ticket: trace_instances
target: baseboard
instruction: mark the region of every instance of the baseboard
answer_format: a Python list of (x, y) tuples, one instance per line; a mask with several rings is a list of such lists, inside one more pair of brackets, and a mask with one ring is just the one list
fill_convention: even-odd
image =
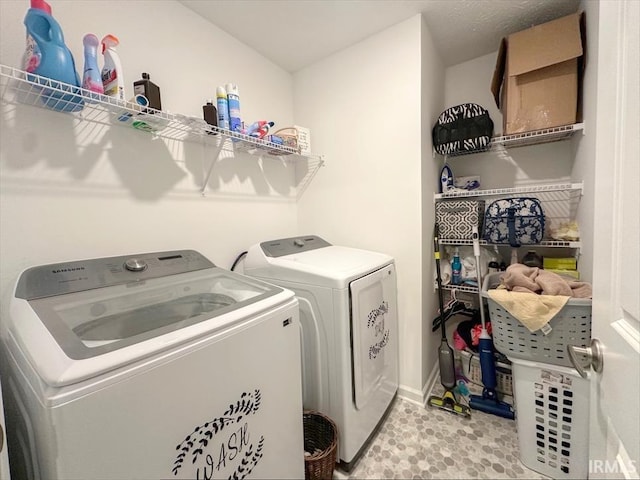
[(403, 385), (399, 385), (397, 395), (404, 400), (405, 400), (418, 405), (424, 405), (423, 398), (423, 392)]
[(412, 403), (425, 407), (427, 403), (427, 399), (434, 386), (439, 380), (439, 370), (437, 362), (433, 368), (426, 382), (421, 391), (404, 385), (399, 385), (398, 390), (398, 396)]

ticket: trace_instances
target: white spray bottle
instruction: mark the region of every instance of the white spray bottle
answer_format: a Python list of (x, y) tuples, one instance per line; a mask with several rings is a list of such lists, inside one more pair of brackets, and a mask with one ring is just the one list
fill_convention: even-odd
[(115, 48), (119, 43), (118, 37), (108, 34), (102, 40), (102, 52), (104, 56), (104, 65), (101, 76), (104, 87), (104, 95), (113, 96), (120, 100), (126, 101), (124, 83), (124, 79), (120, 60)]
[(227, 83), (225, 89), (227, 94), (229, 114), (229, 129), (234, 132), (242, 132), (242, 122), (240, 114), (240, 103), (239, 90), (237, 85), (231, 83)]

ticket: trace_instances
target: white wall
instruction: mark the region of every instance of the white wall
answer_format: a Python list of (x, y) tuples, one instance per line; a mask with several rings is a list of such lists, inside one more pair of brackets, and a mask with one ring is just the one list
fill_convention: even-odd
[[(215, 165), (206, 198), (199, 193), (205, 170), (216, 156), (215, 149), (203, 147), (202, 142), (180, 142), (154, 137), (132, 129), (76, 121), (72, 116), (27, 106), (3, 103), (0, 130), (0, 289), (4, 316), (13, 285), (20, 271), (29, 265), (73, 259), (193, 247), (224, 268), (229, 268), (236, 255), (254, 242), (297, 234), (296, 204), (290, 195), (293, 172), (277, 160), (260, 160), (244, 155), (234, 158), (224, 151)], [(129, 91), (144, 70), (160, 86), (164, 110), (201, 118), (203, 102), (215, 95), (216, 86), (230, 81), (239, 84), (243, 116), (250, 122), (265, 117), (282, 127), (293, 124), (292, 76), (175, 1), (141, 1), (125, 2), (52, 0), (53, 14), (62, 27), (66, 42), (74, 54), (77, 70), (83, 71), (82, 36), (91, 31), (100, 38), (111, 32), (120, 38), (120, 54)], [(22, 22), (29, 2), (2, 0), (0, 4), (0, 63), (18, 67), (24, 47), (25, 30)]]
[(424, 126), (421, 121), (421, 16), (417, 15), (294, 74), (294, 100), (296, 121), (311, 129), (313, 150), (325, 154), (326, 166), (321, 169), (299, 203), (299, 226), (301, 233), (319, 234), (331, 243), (384, 252), (395, 257), (398, 274), (398, 295), (400, 326), (400, 381), (404, 395), (422, 395), (422, 270), (421, 136)]
[[(429, 393), (425, 390), (437, 378), (437, 353), (440, 335), (431, 331), (433, 318), (437, 315), (438, 304), (436, 294), (433, 284), (435, 266), (433, 240), (433, 233), (435, 218), (433, 195), (436, 191), (439, 180), (441, 165), (438, 157), (434, 158), (431, 129), (444, 107), (445, 71), (443, 63), (436, 50), (423, 18), (421, 39), (422, 83), (422, 126), (421, 130), (422, 140), (422, 270), (422, 295), (423, 299), (422, 320), (422, 376), (423, 396)], [(433, 374), (434, 378), (429, 377)]]
[(595, 131), (597, 123), (597, 116), (596, 105), (598, 94), (597, 73), (599, 28), (616, 28), (609, 25), (602, 25), (599, 16), (599, 2), (587, 1), (581, 1), (580, 10), (585, 12), (586, 36), (585, 69), (583, 83), (583, 119), (585, 126), (584, 135), (574, 147), (576, 160), (573, 166), (572, 175), (574, 181), (584, 181), (584, 194), (579, 205), (577, 217), (582, 233), (581, 241), (582, 245), (579, 266), (584, 278), (594, 279), (593, 265), (594, 261), (593, 236), (595, 229), (594, 206), (595, 173), (596, 167), (596, 138)]

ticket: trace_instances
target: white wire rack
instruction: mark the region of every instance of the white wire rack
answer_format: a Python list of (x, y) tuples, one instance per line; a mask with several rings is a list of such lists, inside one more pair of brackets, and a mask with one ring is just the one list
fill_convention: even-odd
[(485, 148), (474, 151), (464, 151), (445, 155), (445, 158), (454, 157), (491, 151), (507, 148), (514, 148), (554, 142), (566, 140), (572, 137), (576, 132), (584, 130), (584, 123), (577, 123), (568, 125), (555, 127), (520, 133), (496, 136), (492, 137), (490, 144)]
[[(2, 102), (6, 104), (23, 104), (70, 114), (80, 121), (92, 122), (112, 126), (123, 126), (140, 130), (164, 138), (180, 141), (203, 142), (218, 149), (215, 151), (226, 150), (261, 157), (276, 157), (286, 162), (296, 164), (296, 197), (300, 197), (324, 162), (321, 156), (301, 155), (297, 149), (208, 125), (203, 119), (165, 112), (118, 99), (0, 64), (0, 91)], [(204, 194), (216, 158), (214, 158), (203, 182), (202, 193)]]
[[(564, 223), (575, 220), (577, 213), (578, 204), (583, 192), (583, 183), (560, 183), (556, 184), (530, 185), (508, 188), (465, 191), (465, 190), (434, 194), (434, 202), (450, 199), (473, 198), (483, 197), (496, 199), (517, 196), (532, 196), (540, 200), (545, 214), (546, 224), (545, 229), (548, 236), (551, 231), (558, 229)], [(581, 248), (581, 242), (557, 240), (546, 238), (536, 247), (569, 248), (577, 249)], [(441, 239), (439, 243), (450, 245), (472, 245), (472, 239)], [(480, 245), (489, 245), (486, 241), (481, 240)]]
[[(449, 291), (453, 291), (463, 293), (478, 293), (480, 288), (466, 285), (452, 285), (448, 284), (446, 285), (442, 285), (442, 290)], [(437, 291), (438, 287), (437, 282), (434, 282), (434, 287)]]
[(530, 185), (503, 188), (480, 190), (459, 190), (434, 194), (434, 200), (453, 198), (486, 197), (505, 196), (511, 196), (523, 194), (533, 194), (547, 192), (570, 192), (576, 196), (581, 196), (583, 191), (583, 182), (578, 183), (562, 183), (552, 184)]

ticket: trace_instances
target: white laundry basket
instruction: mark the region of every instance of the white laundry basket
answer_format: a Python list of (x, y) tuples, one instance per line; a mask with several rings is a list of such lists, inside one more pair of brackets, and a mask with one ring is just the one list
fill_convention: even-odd
[(524, 465), (535, 471), (556, 479), (586, 479), (588, 474), (589, 418), (589, 380), (581, 378), (575, 370), (559, 366), (542, 364), (518, 359), (511, 359), (512, 363), (520, 459)]

